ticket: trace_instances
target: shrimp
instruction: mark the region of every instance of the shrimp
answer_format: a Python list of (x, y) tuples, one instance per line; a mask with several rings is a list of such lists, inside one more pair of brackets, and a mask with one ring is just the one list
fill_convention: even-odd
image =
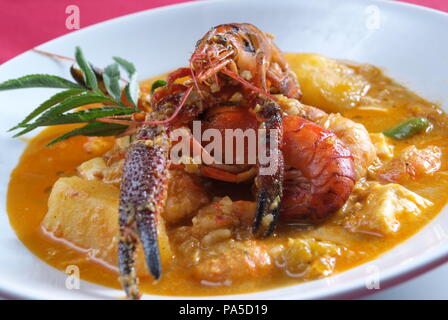
[[(280, 148), (284, 156), (285, 166), (285, 173), (283, 186), (283, 195), (280, 205), (280, 218), (288, 220), (295, 220), (316, 222), (321, 221), (341, 207), (347, 200), (355, 184), (356, 174), (353, 157), (348, 148), (335, 134), (306, 119), (296, 116), (283, 116), (282, 128), (283, 134), (283, 140)], [(206, 128), (211, 126), (222, 131), (237, 124), (244, 130), (254, 128), (253, 119), (249, 116), (244, 116), (245, 123), (242, 119), (245, 111), (237, 108), (220, 108), (213, 110), (212, 118), (206, 118)], [(240, 120), (235, 122), (235, 118)]]
[[(280, 94), (289, 99), (299, 99), (301, 94), (297, 79), (279, 49), (272, 43), (272, 39), (252, 25), (244, 24), (229, 24), (213, 28), (199, 41), (190, 63), (194, 78), (199, 82), (210, 87), (212, 91), (219, 91), (223, 84), (223, 79), (217, 76), (218, 71), (243, 84), (249, 82), (244, 88), (252, 91), (252, 95), (246, 95), (246, 100), (249, 100), (249, 108), (259, 103), (262, 107), (253, 109), (261, 111), (254, 113), (262, 128), (270, 129), (275, 128), (281, 133), (279, 141), (284, 147), (287, 138), (300, 144), (294, 133), (294, 128), (285, 127), (283, 113), (279, 111), (279, 100), (272, 94)], [(330, 147), (322, 152), (318, 148), (307, 150), (306, 156), (314, 154), (323, 162), (319, 164), (326, 174), (324, 184), (307, 193), (307, 197), (297, 195), (297, 201), (313, 198), (313, 206), (309, 200), (305, 204), (311, 206), (309, 211), (297, 214), (302, 218), (307, 215), (310, 220), (321, 219), (338, 209), (347, 199), (352, 189), (355, 176), (352, 156), (345, 146), (330, 132), (307, 123), (303, 131), (305, 139), (318, 137), (325, 141), (321, 146), (319, 140), (312, 140), (321, 147), (331, 140), (335, 141), (334, 148)], [(283, 151), (282, 147), (277, 156), (279, 170), (271, 176), (256, 176), (255, 183), (257, 190), (257, 212), (255, 216), (254, 231), (258, 231), (261, 226), (265, 227), (264, 236), (269, 235), (274, 229), (280, 210), (283, 194), (284, 168)], [(231, 120), (235, 113), (226, 110), (214, 115), (214, 124), (217, 129), (233, 127), (236, 123)], [(299, 171), (303, 170), (305, 178), (313, 180), (316, 168), (305, 168), (301, 166)], [(247, 122), (244, 128), (254, 127), (252, 117), (245, 117)], [(334, 201), (334, 203), (318, 204), (316, 200), (324, 194), (328, 195), (322, 203)], [(214, 172), (208, 177), (219, 178), (219, 174)], [(341, 192), (340, 196), (329, 196), (332, 192)], [(328, 156), (337, 160), (329, 160), (324, 157)], [(259, 94), (259, 98), (253, 98), (255, 93)], [(290, 162), (294, 159), (291, 152)], [(286, 132), (288, 137), (281, 137)], [(238, 176), (234, 181), (241, 181)], [(221, 176), (229, 176), (227, 172)], [(326, 134), (332, 137), (326, 139)], [(250, 178), (249, 174), (244, 176)]]
[(401, 151), (397, 158), (384, 164), (376, 173), (380, 180), (388, 182), (397, 182), (401, 183), (431, 175), (438, 171), (441, 167), (441, 159), (442, 153), (440, 148), (436, 146), (429, 146), (420, 150), (413, 145), (405, 148)]
[(281, 148), (285, 158), (285, 163), (291, 167), (285, 174), (284, 193), (281, 208), (281, 216), (286, 219), (293, 220), (321, 221), (337, 210), (345, 203), (354, 187), (356, 177), (354, 166), (353, 156), (343, 143), (334, 133), (324, 129), (312, 122), (296, 116), (285, 116), (283, 120), (284, 140)]
[[(293, 98), (299, 98), (301, 94), (296, 76), (289, 67), (283, 54), (273, 43), (272, 38), (251, 24), (238, 24), (234, 23), (217, 26), (213, 28), (200, 39), (190, 60), (190, 68), (194, 84), (198, 90), (198, 94), (202, 95), (209, 105), (226, 103), (236, 92), (240, 92), (243, 96), (246, 107), (252, 110), (261, 127), (267, 130), (266, 147), (270, 152), (270, 157), (276, 159), (276, 170), (269, 175), (262, 175), (258, 173), (270, 164), (259, 164), (256, 178), (257, 200), (257, 208), (253, 226), (254, 233), (264, 236), (270, 235), (274, 230), (279, 212), (279, 200), (282, 196), (282, 190), (284, 171), (283, 155), (280, 149), (271, 147), (282, 143), (282, 114), (281, 109), (272, 94), (277, 93)], [(278, 132), (276, 136), (269, 135), (273, 131)], [(219, 175), (215, 172), (214, 177)]]
[(289, 115), (299, 116), (309, 120), (326, 129), (334, 133), (343, 143), (353, 156), (357, 180), (367, 176), (369, 166), (375, 164), (377, 159), (376, 149), (370, 138), (369, 133), (363, 125), (354, 121), (344, 117), (338, 113), (332, 113), (328, 114), (322, 110), (315, 107), (303, 104), (297, 100), (288, 98), (280, 95), (276, 95), (280, 105), (285, 112)]
[(377, 156), (375, 147), (371, 140), (368, 132), (362, 124), (353, 121), (338, 114), (329, 114), (315, 121), (315, 123), (332, 132), (340, 139), (351, 153), (354, 159), (355, 171), (358, 179), (367, 176), (369, 166), (375, 163)]
[(292, 98), (300, 98), (301, 93), (295, 73), (290, 69), (285, 57), (272, 41), (272, 37), (266, 34), (251, 24), (243, 24), (231, 23), (217, 26), (211, 29), (197, 44), (196, 49), (190, 60), (191, 68), (195, 75), (197, 80), (217, 91), (223, 83), (217, 76), (218, 71), (245, 84), (247, 88), (262, 94), (269, 93), (280, 93)]

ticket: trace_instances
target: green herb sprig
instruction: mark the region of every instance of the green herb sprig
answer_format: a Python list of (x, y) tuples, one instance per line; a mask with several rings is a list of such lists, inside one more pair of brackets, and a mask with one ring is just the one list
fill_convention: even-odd
[[(124, 132), (129, 127), (126, 125), (96, 121), (100, 118), (131, 115), (138, 111), (137, 107), (139, 92), (139, 87), (136, 68), (131, 62), (119, 57), (113, 57), (115, 62), (106, 67), (103, 72), (93, 67), (86, 59), (80, 47), (75, 48), (75, 57), (79, 70), (73, 66), (71, 70), (75, 82), (56, 76), (45, 74), (32, 74), (0, 83), (0, 91), (27, 88), (56, 88), (65, 90), (57, 93), (41, 104), (9, 131), (21, 130), (13, 136), (18, 137), (39, 127), (66, 124), (86, 123), (86, 125), (68, 132), (50, 141), (47, 145), (52, 145), (71, 137), (80, 135), (89, 136), (113, 136)], [(120, 67), (126, 71), (129, 80), (122, 91), (120, 84)], [(75, 110), (80, 107), (94, 103), (102, 103), (102, 107), (80, 110)], [(122, 101), (123, 95), (132, 104), (133, 108), (126, 106)]]

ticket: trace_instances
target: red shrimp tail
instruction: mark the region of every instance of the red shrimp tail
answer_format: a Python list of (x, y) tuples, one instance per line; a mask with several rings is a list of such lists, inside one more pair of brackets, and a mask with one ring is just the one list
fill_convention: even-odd
[(286, 164), (292, 168), (287, 173), (281, 215), (282, 219), (288, 220), (312, 222), (319, 222), (324, 220), (342, 207), (350, 195), (354, 187), (356, 178), (353, 158), (349, 150), (335, 134), (303, 118), (292, 116), (287, 116), (283, 118), (284, 130), (284, 138), (282, 148)]

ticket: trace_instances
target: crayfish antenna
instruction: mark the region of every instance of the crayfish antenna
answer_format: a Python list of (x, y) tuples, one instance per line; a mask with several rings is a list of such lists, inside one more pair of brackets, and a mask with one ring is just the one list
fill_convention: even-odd
[(277, 101), (277, 98), (273, 96), (269, 93), (263, 89), (256, 86), (241, 77), (241, 76), (234, 72), (225, 68), (223, 68), (219, 71), (242, 84), (242, 85), (256, 93), (265, 97), (273, 101)]

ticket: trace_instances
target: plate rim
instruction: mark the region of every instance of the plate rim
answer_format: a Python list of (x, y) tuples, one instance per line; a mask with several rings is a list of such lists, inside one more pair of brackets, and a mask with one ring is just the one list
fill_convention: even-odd
[[(413, 262), (403, 270), (403, 267), (397, 266), (391, 267), (382, 273), (381, 280), (382, 290), (389, 288), (409, 280), (429, 271), (447, 262), (448, 262), (448, 241), (439, 246), (435, 252), (426, 252), (419, 256), (418, 260)], [(133, 19), (141, 15), (154, 14), (165, 11), (173, 10), (177, 10), (188, 7), (213, 5), (215, 3), (222, 3), (237, 2), (242, 0), (196, 0), (187, 2), (168, 5), (127, 14), (90, 25), (86, 27), (57, 37), (33, 47), (39, 48), (48, 46), (62, 39), (66, 39), (86, 32), (90, 32), (96, 28), (105, 27), (113, 23), (119, 23), (128, 19)], [(339, 284), (337, 289), (326, 292), (317, 292), (312, 296), (307, 297), (307, 299), (357, 298), (379, 292), (375, 290), (370, 290), (366, 293), (363, 279), (359, 279), (345, 283)], [(383, 6), (403, 8), (405, 10), (413, 10), (423, 14), (437, 15), (448, 20), (448, 13), (436, 9), (425, 7), (420, 5), (392, 0), (362, 0), (365, 3), (377, 4)], [(19, 291), (2, 287), (2, 282), (0, 278), (0, 296), (9, 299), (53, 299), (43, 294), (25, 294)], [(145, 294), (143, 298), (189, 299), (226, 299), (228, 295), (221, 295), (202, 297), (178, 296), (161, 296)], [(2, 73), (3, 69), (14, 63), (24, 55), (32, 52), (32, 48), (21, 53), (4, 62), (0, 66), (0, 73)], [(301, 283), (265, 290), (256, 292), (272, 292), (274, 296), (276, 292), (284, 290), (288, 288), (299, 287)], [(300, 293), (291, 292), (289, 293), (284, 293), (279, 299), (300, 299)], [(427, 228), (435, 220), (431, 220), (424, 227), (407, 239), (396, 245), (399, 246), (404, 244)], [(374, 259), (348, 270), (352, 270), (369, 264), (373, 262), (384, 254), (389, 252), (395, 248), (395, 246)], [(232, 297), (240, 298), (244, 298), (253, 292), (240, 294), (233, 294)], [(116, 290), (111, 288), (94, 283), (94, 284), (112, 290)], [(353, 3), (359, 3), (360, 0), (349, 0)], [(15, 237), (22, 243), (13, 229)], [(340, 0), (328, 0), (336, 3)], [(29, 249), (25, 247), (29, 253), (34, 255)], [(57, 270), (55, 267), (49, 266), (53, 269)], [(42, 261), (47, 265), (46, 261)], [(12, 229), (11, 225), (8, 226)]]

